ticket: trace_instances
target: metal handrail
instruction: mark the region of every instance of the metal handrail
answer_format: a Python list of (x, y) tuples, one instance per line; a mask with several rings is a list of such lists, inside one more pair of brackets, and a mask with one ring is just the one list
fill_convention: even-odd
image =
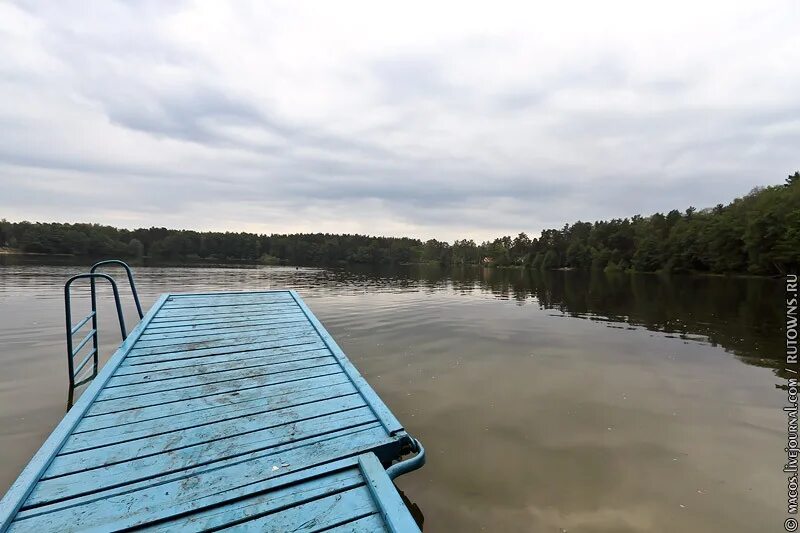
[[(107, 274), (91, 272), (73, 276), (67, 280), (64, 286), (68, 369), (70, 385), (70, 405), (73, 390), (77, 387), (86, 383), (96, 377), (98, 369), (98, 333), (96, 288), (94, 282), (96, 278), (105, 279), (111, 284), (114, 296), (119, 322), (121, 335), (123, 340), (128, 336), (124, 320), (118, 287), (114, 279)], [(91, 280), (91, 312), (76, 325), (72, 325), (71, 294), (70, 287), (75, 280), (87, 278)], [(73, 337), (90, 319), (92, 328), (75, 349), (74, 346)], [(91, 338), (93, 348), (81, 362), (76, 367), (74, 359)], [(76, 383), (76, 378), (84, 368), (91, 358), (93, 369), (91, 375)]]
[[(128, 264), (120, 260), (114, 259), (110, 259), (97, 262), (90, 269), (89, 273), (95, 273), (100, 266), (112, 264), (122, 266), (126, 271), (127, 276), (133, 297), (137, 310), (140, 319), (142, 319), (144, 315), (134, 280), (132, 271)], [(92, 279), (91, 283), (93, 292), (94, 292), (94, 280)]]
[(389, 478), (393, 480), (399, 476), (418, 469), (422, 467), (426, 461), (425, 449), (417, 439), (411, 438), (411, 447), (413, 452), (417, 452), (415, 456), (405, 460), (401, 461), (390, 466), (386, 469), (386, 473)]

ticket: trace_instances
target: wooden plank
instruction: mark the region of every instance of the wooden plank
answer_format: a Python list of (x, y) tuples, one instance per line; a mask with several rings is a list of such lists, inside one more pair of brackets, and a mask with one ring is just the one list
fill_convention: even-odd
[(201, 387), (174, 390), (150, 394), (139, 397), (115, 399), (94, 402), (87, 415), (97, 415), (166, 404), (173, 402), (184, 402), (191, 399), (214, 395), (224, 392), (235, 391), (244, 388), (252, 388), (262, 386), (274, 386), (279, 384), (305, 380), (314, 377), (335, 375), (342, 372), (335, 364), (283, 373), (279, 377), (266, 375), (205, 385)]
[[(323, 401), (339, 400), (354, 393), (354, 389), (347, 383), (341, 383), (333, 386), (303, 391), (291, 397), (280, 397), (266, 406), (259, 401), (245, 402), (234, 407), (220, 406), (211, 414), (217, 414), (219, 418), (199, 418), (196, 412), (184, 413), (176, 416), (174, 422), (167, 417), (138, 421), (129, 425), (101, 428), (89, 432), (75, 433), (62, 449), (61, 455), (88, 450), (97, 450), (101, 447), (118, 444), (128, 444), (131, 448), (144, 445), (132, 442), (166, 435), (177, 440), (182, 437), (178, 432), (201, 428), (205, 431), (212, 431), (216, 425), (231, 421), (231, 425), (237, 424), (242, 427), (250, 418), (260, 415), (274, 415), (277, 420), (283, 411), (298, 417), (306, 416), (298, 412), (301, 408), (306, 407), (309, 413), (316, 409), (321, 412)], [(262, 427), (267, 427), (271, 422), (270, 418)]]
[(271, 288), (266, 289), (238, 291), (225, 290), (221, 291), (189, 292), (173, 292), (168, 295), (174, 298), (194, 298), (210, 296), (249, 296), (254, 295), (286, 293), (291, 291), (289, 289), (281, 288), (277, 289)]
[(141, 341), (145, 340), (175, 338), (185, 338), (216, 333), (224, 333), (232, 331), (240, 331), (252, 329), (273, 330), (283, 328), (285, 324), (304, 323), (308, 322), (302, 314), (294, 314), (284, 318), (279, 318), (269, 317), (265, 319), (257, 320), (250, 319), (245, 321), (234, 322), (228, 321), (221, 324), (208, 324), (200, 326), (196, 324), (188, 326), (154, 329), (148, 329), (142, 336)]
[(186, 479), (186, 471), (195, 467), (205, 467), (195, 471), (197, 480), (183, 481), (183, 491), (175, 492), (169, 500), (177, 508), (182, 498), (195, 499), (211, 494), (217, 494), (246, 483), (263, 480), (278, 474), (299, 470), (351, 455), (357, 455), (359, 451), (394, 444), (394, 440), (386, 438), (384, 429), (377, 434), (374, 429), (358, 431), (359, 425), (366, 426), (375, 416), (355, 412), (350, 419), (352, 431), (347, 434), (336, 420), (330, 420), (314, 429), (312, 422), (305, 422), (308, 440), (338, 431), (338, 436), (331, 439), (318, 439), (307, 445), (305, 440), (286, 440), (286, 435), (247, 443), (235, 448), (225, 449), (222, 456), (218, 447), (207, 445), (178, 450), (170, 454), (148, 457), (106, 467), (40, 481), (25, 503), (25, 508), (34, 508), (43, 504), (91, 494), (107, 489), (119, 488), (118, 494), (132, 490), (127, 486), (145, 480), (144, 486), (155, 488), (149, 492), (158, 498), (163, 498), (163, 475), (176, 474), (176, 479)]
[(234, 346), (247, 346), (263, 342), (272, 342), (276, 340), (289, 339), (311, 335), (316, 332), (307, 325), (289, 327), (276, 333), (273, 331), (257, 332), (245, 335), (235, 333), (219, 334), (215, 336), (208, 336), (192, 338), (184, 342), (171, 340), (165, 342), (157, 341), (138, 341), (127, 356), (132, 358), (147, 355), (157, 355), (187, 352), (203, 349), (216, 348), (222, 348)]
[(304, 529), (308, 531), (320, 531), (375, 513), (375, 504), (371, 498), (368, 490), (362, 486), (316, 500), (293, 506), (283, 510), (233, 526), (226, 528), (228, 532), (249, 531), (255, 531), (281, 533), (288, 531), (296, 531)]
[(251, 320), (266, 320), (272, 318), (282, 318), (296, 315), (302, 312), (295, 308), (291, 308), (283, 311), (273, 311), (258, 313), (227, 315), (220, 317), (175, 317), (171, 318), (167, 317), (154, 319), (151, 324), (148, 330), (157, 330), (163, 328), (170, 328), (178, 326), (186, 326), (233, 323), (240, 322), (245, 322)]
[(190, 335), (182, 335), (178, 337), (165, 337), (157, 336), (146, 339), (140, 339), (134, 347), (138, 355), (142, 349), (153, 348), (163, 349), (158, 353), (169, 353), (173, 351), (182, 351), (184, 346), (193, 347), (212, 347), (220, 345), (238, 345), (251, 343), (266, 339), (271, 339), (309, 334), (313, 331), (306, 323), (298, 322), (287, 324), (282, 324), (278, 327), (251, 327), (243, 329), (220, 330), (213, 332)]
[(307, 392), (311, 393), (321, 388), (334, 388), (343, 383), (350, 384), (349, 379), (342, 373), (335, 374), (275, 385), (250, 386), (233, 390), (183, 401), (93, 416), (85, 416), (74, 430), (73, 434), (102, 429), (119, 428), (120, 432), (129, 429), (134, 432), (138, 424), (148, 424), (152, 421), (169, 424), (169, 420), (185, 415), (202, 417), (215, 416), (214, 412), (204, 414), (200, 411), (234, 409), (241, 403), (258, 402), (270, 405), (285, 401), (289, 402)]
[(273, 314), (241, 315), (234, 317), (212, 318), (188, 320), (166, 321), (158, 322), (151, 325), (145, 334), (147, 336), (165, 333), (185, 331), (186, 332), (199, 332), (210, 329), (245, 326), (251, 324), (256, 325), (260, 324), (269, 325), (293, 321), (304, 321), (305, 317), (298, 311)]
[(152, 319), (166, 300), (167, 296), (163, 295), (152, 307), (108, 361), (91, 383), (34, 456), (0, 501), (0, 532), (9, 526), (15, 515), (29, 496), (34, 491), (38, 480), (54, 459), (58, 451), (89, 408), (107, 381)]
[(168, 295), (173, 298), (199, 298), (211, 296), (228, 296), (232, 297), (283, 294), (289, 292), (289, 289), (281, 288), (265, 288), (267, 289), (237, 291), (238, 290), (222, 290), (198, 292), (197, 291), (189, 292), (172, 292)]
[(209, 300), (199, 301), (195, 303), (188, 302), (182, 303), (171, 303), (165, 304), (163, 311), (168, 311), (184, 309), (196, 309), (200, 310), (209, 309), (213, 309), (224, 312), (228, 307), (240, 307), (245, 308), (249, 306), (261, 306), (284, 305), (292, 303), (291, 298), (280, 298), (282, 299), (264, 300), (256, 300), (244, 301), (240, 299), (223, 301)]
[(159, 318), (204, 318), (228, 316), (237, 316), (264, 313), (267, 312), (274, 313), (278, 312), (295, 311), (297, 307), (294, 303), (278, 303), (274, 304), (263, 304), (241, 305), (228, 306), (223, 308), (213, 307), (207, 307), (197, 308), (191, 307), (160, 311)]
[[(259, 357), (252, 357), (212, 362), (205, 361), (211, 358), (201, 359), (202, 363), (186, 366), (169, 367), (161, 369), (127, 374), (115, 374), (107, 385), (107, 389), (131, 384), (162, 382), (169, 381), (176, 378), (210, 374), (239, 369), (253, 368), (277, 364), (301, 361), (321, 357), (332, 356), (327, 348), (313, 350), (308, 350), (292, 353), (266, 355)], [(163, 384), (165, 388), (169, 386), (168, 382)]]
[(337, 364), (335, 360), (331, 355), (289, 362), (275, 362), (268, 364), (245, 368), (237, 368), (216, 372), (179, 377), (163, 381), (124, 384), (113, 387), (106, 387), (98, 396), (97, 401), (103, 401), (112, 399), (146, 395), (154, 393), (160, 393), (180, 389), (200, 387), (210, 384), (266, 376), (271, 376), (299, 370)]
[(404, 533), (419, 532), (419, 528), (401, 498), (378, 459), (372, 454), (365, 454), (359, 457), (359, 466), (363, 474), (367, 487), (380, 510), (381, 515), (387, 525), (387, 529), (393, 533)]
[(180, 389), (199, 388), (218, 383), (270, 376), (275, 376), (276, 381), (283, 378), (282, 374), (320, 367), (333, 365), (337, 363), (330, 354), (311, 358), (302, 358), (292, 361), (278, 362), (242, 368), (234, 368), (208, 373), (201, 373), (159, 381), (123, 384), (113, 387), (106, 387), (98, 396), (97, 401), (104, 401), (121, 398), (136, 397), (141, 397), (148, 394), (165, 393)]
[(225, 404), (212, 407), (203, 412), (193, 411), (175, 415), (146, 420), (141, 420), (127, 424), (95, 429), (90, 431), (74, 432), (61, 449), (60, 454), (68, 453), (165, 434), (171, 434), (181, 430), (217, 423), (242, 417), (277, 411), (289, 407), (295, 407), (319, 401), (341, 397), (358, 393), (355, 388), (349, 381), (327, 386), (298, 391), (291, 395), (280, 395), (266, 403), (262, 397), (233, 404)]
[[(144, 457), (99, 468), (83, 470), (52, 478), (43, 478), (36, 486), (43, 491), (32, 494), (31, 498), (42, 496), (47, 501), (55, 501), (88, 494), (100, 490), (123, 486), (140, 481), (151, 480), (163, 475), (180, 472), (192, 467), (209, 465), (227, 459), (235, 459), (256, 452), (267, 452), (282, 445), (294, 444), (297, 451), (291, 455), (295, 465), (302, 470), (308, 463), (310, 450), (305, 450), (301, 439), (287, 440), (285, 432), (270, 428), (264, 430), (257, 435), (247, 435), (223, 444), (231, 444), (223, 449), (211, 442), (193, 447), (179, 449), (168, 453)], [(360, 413), (355, 413), (344, 419), (332, 416), (315, 425), (313, 421), (303, 421), (298, 423), (303, 429), (305, 438), (317, 437), (324, 434), (362, 425), (375, 420), (371, 413), (367, 415), (363, 409)], [(342, 421), (356, 425), (343, 427)], [(239, 482), (231, 479), (227, 484)], [(62, 459), (56, 458), (53, 465)], [(32, 498), (31, 503), (37, 502)], [(225, 453), (218, 453), (221, 449)], [(274, 462), (269, 466), (276, 466)]]
[[(326, 434), (298, 443), (290, 443), (273, 448), (161, 475), (157, 477), (120, 486), (92, 491), (80, 496), (39, 504), (28, 503), (19, 516), (25, 518), (77, 508), (76, 519), (90, 515), (96, 516), (103, 522), (115, 517), (121, 510), (136, 523), (168, 518), (188, 512), (216, 506), (228, 501), (270, 490), (301, 479), (325, 474), (354, 466), (357, 458), (347, 453), (355, 447), (369, 447), (371, 442), (383, 447), (390, 446), (392, 441), (385, 439), (385, 431), (377, 421), (360, 427)], [(297, 460), (312, 458), (311, 463), (301, 465)], [(34, 500), (41, 501), (38, 493)]]
[[(183, 485), (198, 485), (200, 478), (209, 483), (224, 478), (202, 475), (164, 484), (154, 493), (149, 487), (126, 494), (112, 496), (103, 501), (89, 501), (80, 508), (63, 506), (43, 513), (46, 508), (23, 511), (18, 525), (26, 530), (34, 530), (40, 533), (52, 531), (63, 531), (64, 524), (73, 525), (75, 530), (86, 531), (106, 531), (149, 526), (155, 531), (202, 531), (221, 521), (213, 515), (228, 502), (232, 505), (247, 502), (246, 497), (257, 498), (264, 494), (281, 494), (303, 486), (304, 482), (314, 485), (315, 478), (327, 474), (327, 487), (318, 481), (318, 486), (332, 490), (346, 487), (351, 484), (363, 484), (358, 471), (354, 466), (355, 458), (348, 458), (304, 470), (289, 472), (282, 469), (274, 473), (267, 480), (245, 479), (242, 486), (228, 488), (223, 494), (202, 494), (194, 502), (182, 496), (186, 491)], [(178, 505), (172, 506), (166, 495), (174, 495)], [(284, 508), (291, 504), (290, 496), (284, 504)], [(161, 522), (155, 526), (149, 525), (157, 519)], [(193, 519), (198, 516), (197, 527)]]
[(136, 364), (121, 364), (114, 376), (116, 378), (130, 375), (151, 373), (155, 374), (172, 369), (184, 369), (201, 368), (205, 366), (228, 362), (245, 361), (249, 359), (267, 358), (272, 357), (278, 358), (283, 357), (290, 359), (300, 354), (313, 351), (318, 351), (326, 353), (331, 353), (321, 340), (319, 341), (267, 349), (248, 351), (241, 351), (217, 355), (202, 356), (197, 358), (184, 358), (176, 360), (149, 362), (140, 363), (140, 360), (135, 360)]
[[(356, 487), (364, 487), (364, 481), (358, 469), (352, 467), (342, 471), (334, 471), (322, 477), (304, 480), (290, 485), (277, 488), (266, 493), (256, 494), (249, 498), (195, 513), (187, 517), (182, 517), (160, 524), (150, 529), (155, 532), (188, 531), (206, 531), (230, 526), (275, 513), (281, 510), (320, 499), (326, 496), (337, 494)], [(300, 523), (291, 525), (286, 531), (296, 530)], [(310, 517), (303, 517), (302, 522), (306, 522)]]
[(379, 513), (375, 513), (358, 519), (326, 530), (326, 533), (371, 533), (381, 531), (385, 531), (386, 527)]
[(213, 295), (189, 295), (183, 296), (171, 295), (166, 304), (169, 307), (175, 306), (200, 305), (222, 305), (244, 303), (267, 303), (279, 301), (291, 301), (291, 297), (288, 291), (254, 294), (239, 294), (233, 293)]
[(257, 316), (267, 314), (275, 315), (293, 313), (297, 311), (296, 305), (280, 305), (274, 304), (265, 306), (242, 306), (246, 308), (236, 308), (232, 307), (223, 309), (215, 308), (204, 308), (196, 309), (192, 308), (172, 310), (162, 312), (159, 317), (158, 323), (181, 320), (193, 319), (200, 320), (227, 318), (234, 318), (246, 316)]
[(174, 354), (167, 356), (163, 355), (143, 356), (127, 359), (121, 364), (119, 372), (124, 373), (134, 372), (153, 364), (166, 363), (177, 366), (185, 363), (190, 364), (200, 364), (207, 359), (211, 360), (223, 356), (234, 358), (244, 358), (269, 353), (291, 353), (313, 348), (326, 347), (316, 335), (286, 340), (282, 339), (275, 342), (258, 343), (244, 347), (239, 346)]
[[(313, 435), (319, 426), (339, 429), (347, 426), (355, 419), (365, 422), (364, 414), (371, 416), (359, 395), (349, 395), (308, 404), (254, 414), (146, 437), (140, 439), (59, 454), (42, 477), (46, 479), (127, 462), (178, 450), (201, 446), (210, 453), (215, 449), (229, 449), (270, 440), (285, 442), (290, 434), (293, 439), (300, 440), (304, 438), (303, 429)], [(159, 463), (174, 463), (173, 454), (168, 458), (160, 458)], [(286, 432), (288, 425), (292, 431)]]
[(250, 302), (270, 302), (290, 299), (289, 291), (280, 291), (282, 292), (242, 294), (244, 293), (234, 293), (211, 295), (171, 295), (166, 305), (188, 305), (192, 304), (203, 305), (223, 305), (227, 303)]
[(144, 348), (128, 355), (130, 364), (136, 364), (147, 359), (138, 359), (147, 356), (159, 356), (157, 360), (179, 359), (190, 357), (199, 357), (203, 355), (217, 355), (221, 353), (232, 353), (246, 351), (251, 351), (268, 348), (273, 348), (296, 344), (299, 339), (310, 343), (318, 339), (315, 331), (302, 334), (295, 334), (291, 333), (267, 336), (256, 340), (228, 340), (224, 342), (218, 342), (213, 346), (202, 346), (200, 342), (193, 346), (187, 345), (184, 349), (176, 348), (161, 349), (157, 348)]
[(125, 365), (134, 365), (193, 358), (199, 358), (205, 356), (211, 356), (249, 352), (266, 349), (296, 346), (320, 341), (318, 334), (314, 332), (303, 335), (291, 335), (270, 337), (266, 340), (241, 344), (201, 348), (165, 353), (141, 353), (127, 357)]
[(267, 299), (261, 298), (214, 298), (196, 299), (192, 301), (186, 301), (176, 300), (170, 301), (163, 307), (164, 311), (178, 309), (195, 309), (212, 308), (223, 309), (227, 307), (237, 306), (268, 305), (284, 305), (292, 302), (291, 297), (283, 296), (279, 298), (271, 298)]
[(344, 372), (348, 375), (359, 390), (367, 403), (374, 411), (390, 435), (404, 431), (403, 427), (366, 381), (358, 372), (335, 341), (298, 295), (292, 289), (291, 294), (333, 354), (338, 360)]

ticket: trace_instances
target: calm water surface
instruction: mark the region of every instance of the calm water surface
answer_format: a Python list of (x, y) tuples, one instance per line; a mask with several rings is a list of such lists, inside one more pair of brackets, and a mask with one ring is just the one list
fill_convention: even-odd
[[(542, 275), (516, 271), (443, 271), (437, 268), (411, 268), (387, 273), (283, 267), (233, 268), (138, 268), (135, 274), (146, 307), (165, 291), (240, 290), (290, 287), (297, 289), (367, 379), (412, 434), (421, 439), (430, 454), (426, 467), (399, 479), (398, 484), (425, 514), (425, 531), (664, 532), (684, 531), (727, 532), (779, 531), (783, 521), (785, 421), (781, 411), (784, 381), (773, 367), (781, 353), (782, 287), (779, 281), (561, 273)], [(3, 493), (64, 414), (66, 395), (62, 285), (75, 266), (11, 265), (8, 259), (0, 267), (0, 488)], [(101, 343), (107, 354), (118, 342), (110, 308), (104, 308)]]

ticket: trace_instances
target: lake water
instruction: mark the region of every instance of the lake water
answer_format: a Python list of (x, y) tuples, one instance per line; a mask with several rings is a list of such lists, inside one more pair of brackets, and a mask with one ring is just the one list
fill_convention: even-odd
[[(774, 368), (782, 353), (782, 283), (776, 280), (672, 277), (510, 271), (474, 269), (447, 271), (434, 267), (412, 267), (384, 272), (283, 267), (197, 268), (138, 267), (135, 272), (145, 308), (162, 292), (295, 288), (407, 429), (425, 444), (429, 458), (425, 468), (397, 479), (399, 487), (422, 509), (426, 531), (657, 532), (729, 532), (779, 531), (785, 517), (785, 428), (783, 379)], [(67, 390), (63, 313), (63, 281), (79, 267), (25, 264), (0, 256), (0, 489), (3, 493), (64, 414)], [(101, 344), (107, 355), (119, 342), (111, 307), (101, 307)], [(135, 315), (127, 308), (132, 328)]]

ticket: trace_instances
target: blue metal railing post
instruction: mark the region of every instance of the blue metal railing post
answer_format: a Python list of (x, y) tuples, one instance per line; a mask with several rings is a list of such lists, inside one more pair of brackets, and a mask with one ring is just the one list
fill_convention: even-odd
[(417, 454), (414, 457), (401, 461), (390, 466), (386, 469), (386, 473), (390, 479), (394, 479), (399, 476), (420, 468), (425, 464), (426, 458), (425, 449), (417, 439), (411, 438), (411, 450)]
[[(98, 355), (97, 306), (95, 278), (106, 279), (110, 283), (113, 291), (122, 339), (126, 339), (127, 335), (118, 287), (115, 281), (111, 276), (101, 273), (84, 273), (69, 278), (64, 286), (68, 365), (70, 388), (70, 396), (74, 388), (94, 378), (97, 374), (99, 362)], [(90, 279), (91, 289), (91, 313), (82, 319), (75, 327), (72, 323), (71, 296), (70, 288), (73, 282), (79, 279), (86, 279)], [(79, 344), (77, 349), (74, 348), (73, 336), (91, 319), (92, 329)], [(75, 369), (74, 358), (87, 343), (91, 337), (93, 349)], [(91, 358), (93, 365), (92, 375), (76, 384), (76, 378)]]
[[(140, 319), (142, 319), (144, 315), (134, 280), (132, 271), (128, 264), (120, 260), (113, 259), (96, 262), (90, 269), (90, 273), (95, 273), (100, 266), (112, 264), (122, 266), (126, 271), (127, 276), (138, 314)], [(92, 293), (94, 298), (94, 278), (91, 282), (92, 286)]]
[[(93, 358), (93, 368), (92, 379), (96, 376), (98, 369), (99, 362), (98, 358), (99, 354), (99, 341), (97, 332), (98, 330), (97, 302), (95, 276), (90, 276), (90, 293), (92, 316), (92, 327), (95, 332), (92, 339), (93, 347), (95, 354)], [(114, 284), (116, 283), (112, 280)], [(70, 336), (70, 341), (72, 340)]]

